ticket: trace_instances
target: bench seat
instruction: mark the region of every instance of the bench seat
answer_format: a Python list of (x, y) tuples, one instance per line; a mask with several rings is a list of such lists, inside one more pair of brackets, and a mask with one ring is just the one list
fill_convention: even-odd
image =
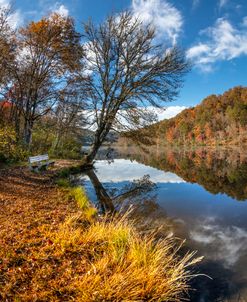
[(30, 157), (29, 158), (29, 166), (30, 170), (35, 171), (41, 170), (42, 168), (46, 168), (51, 165), (54, 165), (55, 162), (54, 161), (50, 161), (49, 158), (48, 154), (43, 154), (45, 155), (41, 155)]

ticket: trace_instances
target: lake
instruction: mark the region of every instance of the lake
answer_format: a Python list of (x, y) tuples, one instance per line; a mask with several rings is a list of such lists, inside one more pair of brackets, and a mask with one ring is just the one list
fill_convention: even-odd
[[(106, 152), (101, 154), (95, 164), (97, 180), (101, 183), (102, 188), (113, 199), (115, 207), (121, 209), (131, 206), (135, 207), (135, 214), (143, 217), (147, 226), (165, 225), (167, 230), (179, 238), (186, 239), (185, 249), (198, 251), (197, 255), (206, 257), (196, 268), (196, 272), (210, 276), (210, 278), (203, 276), (198, 277), (192, 281), (192, 287), (196, 290), (190, 293), (190, 301), (247, 301), (247, 155), (244, 150), (234, 149), (208, 149), (204, 148), (190, 149), (173, 149), (152, 147), (147, 150), (142, 150), (135, 147), (125, 147), (112, 152), (114, 161), (104, 159)], [(99, 206), (99, 195), (87, 176), (82, 175), (81, 179), (91, 200)]]

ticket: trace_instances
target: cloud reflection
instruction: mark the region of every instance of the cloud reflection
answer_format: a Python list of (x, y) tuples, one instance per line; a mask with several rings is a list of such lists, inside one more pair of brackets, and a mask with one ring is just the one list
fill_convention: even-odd
[(150, 175), (151, 182), (158, 183), (185, 183), (185, 181), (174, 173), (161, 171), (157, 169), (141, 164), (136, 161), (132, 161), (123, 159), (117, 159), (109, 165), (107, 161), (102, 160), (96, 162), (95, 166), (97, 170), (97, 175), (100, 180), (105, 183), (108, 182), (112, 182), (117, 183), (115, 182), (131, 181), (142, 178), (144, 174), (145, 175)]
[(206, 258), (216, 260), (222, 261), (226, 267), (230, 267), (236, 264), (242, 256), (246, 253), (247, 239), (247, 231), (244, 229), (233, 225), (227, 226), (217, 224), (216, 219), (209, 218), (203, 222), (197, 223), (196, 227), (190, 231), (190, 238), (200, 244), (203, 244), (205, 249), (206, 254)]

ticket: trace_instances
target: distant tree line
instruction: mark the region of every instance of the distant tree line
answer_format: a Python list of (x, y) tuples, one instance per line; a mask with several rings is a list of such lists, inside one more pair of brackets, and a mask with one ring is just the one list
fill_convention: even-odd
[(193, 145), (228, 145), (232, 144), (236, 145), (240, 144), (247, 143), (247, 87), (236, 87), (220, 95), (213, 95), (209, 96), (202, 101), (202, 103), (192, 108), (186, 109), (172, 119), (162, 121), (151, 127), (152, 130), (157, 142), (168, 144)]

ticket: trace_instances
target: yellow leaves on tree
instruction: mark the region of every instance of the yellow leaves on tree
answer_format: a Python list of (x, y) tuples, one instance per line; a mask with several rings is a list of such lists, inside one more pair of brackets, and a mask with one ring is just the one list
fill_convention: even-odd
[(79, 55), (82, 50), (80, 43), (80, 34), (76, 32), (73, 19), (69, 17), (64, 17), (55, 13), (47, 17), (42, 18), (41, 20), (36, 22), (32, 22), (27, 26), (19, 30), (22, 38), (22, 47), (30, 49), (36, 54), (41, 54), (43, 59), (45, 57), (50, 60), (58, 62), (58, 61), (62, 64), (66, 65), (66, 68), (75, 69), (78, 62)]

